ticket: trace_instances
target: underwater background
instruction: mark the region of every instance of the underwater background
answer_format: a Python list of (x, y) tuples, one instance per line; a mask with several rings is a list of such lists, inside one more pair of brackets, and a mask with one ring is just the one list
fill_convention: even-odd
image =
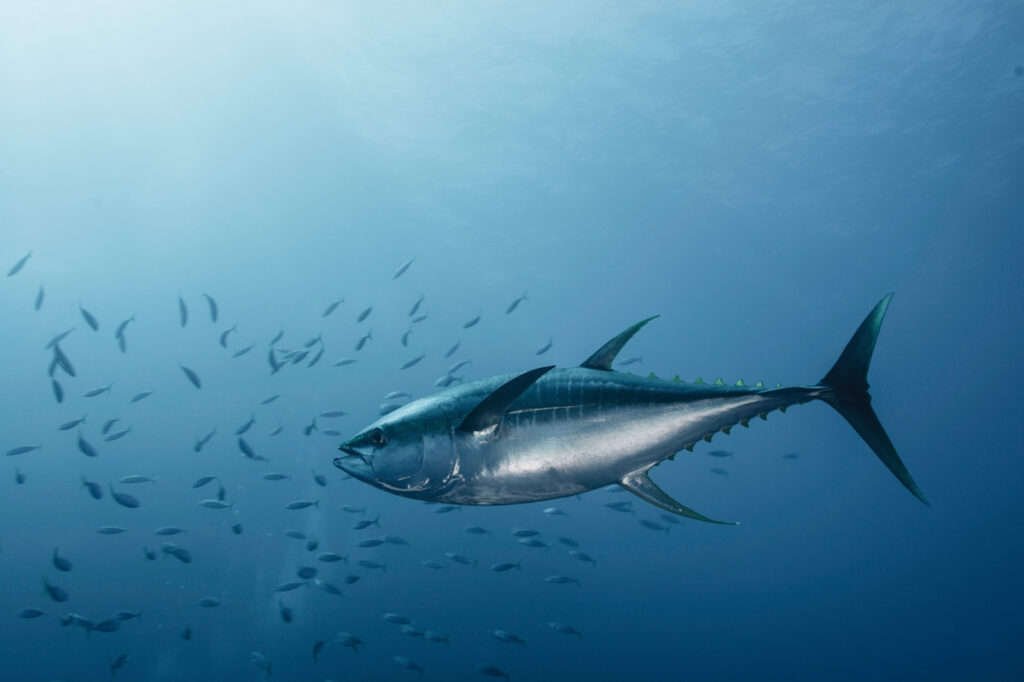
[[(0, 599), (0, 680), (311, 680), (654, 679), (737, 680), (1020, 679), (1024, 677), (1020, 415), (1024, 217), (1024, 3), (935, 1), (822, 3), (8, 2), (0, 4), (0, 391)], [(654, 480), (682, 503), (737, 527), (673, 521), (631, 494), (606, 490), (538, 504), (449, 510), (385, 494), (333, 467), (338, 445), (376, 419), (392, 392), (428, 396), (455, 362), (464, 381), (546, 365), (575, 366), (632, 322), (660, 313), (624, 350), (622, 371), (708, 381), (813, 384), (828, 370), (865, 314), (887, 292), (896, 291), (870, 370), (874, 408), (931, 505), (922, 505), (897, 482), (837, 413), (820, 403), (773, 414), (652, 470)], [(513, 531), (538, 530), (531, 548)]]

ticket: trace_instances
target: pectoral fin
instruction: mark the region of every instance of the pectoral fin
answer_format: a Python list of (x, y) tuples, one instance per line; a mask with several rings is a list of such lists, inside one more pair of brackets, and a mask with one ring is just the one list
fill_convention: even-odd
[(619, 483), (622, 487), (646, 501), (665, 510), (678, 515), (697, 520), (711, 523), (727, 525), (739, 525), (738, 522), (724, 522), (709, 518), (681, 504), (672, 498), (653, 482), (649, 477), (646, 470), (638, 470), (627, 475)]
[(458, 427), (458, 431), (471, 432), (483, 431), (497, 426), (504, 414), (515, 400), (533, 384), (539, 378), (555, 366), (551, 365), (531, 370), (521, 374), (510, 380), (492, 392), (485, 398), (466, 416)]

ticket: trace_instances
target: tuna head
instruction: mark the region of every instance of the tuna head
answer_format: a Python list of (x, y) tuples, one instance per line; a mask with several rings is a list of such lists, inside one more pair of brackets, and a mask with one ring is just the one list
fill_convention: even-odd
[(340, 446), (343, 455), (334, 460), (335, 465), (358, 479), (392, 493), (413, 498), (429, 499), (441, 493), (454, 483), (453, 473), (457, 462), (451, 425), (447, 416), (437, 405), (428, 399), (413, 402), (383, 417)]

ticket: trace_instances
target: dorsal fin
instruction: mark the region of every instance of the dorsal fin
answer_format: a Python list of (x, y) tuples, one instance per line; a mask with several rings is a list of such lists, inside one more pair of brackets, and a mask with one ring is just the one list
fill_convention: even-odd
[(631, 326), (609, 341), (579, 366), (586, 368), (601, 370), (612, 370), (611, 365), (617, 355), (628, 341), (646, 324), (660, 315), (654, 315)]
[(503, 415), (514, 401), (545, 373), (553, 369), (553, 365), (538, 368), (522, 373), (502, 385), (487, 396), (463, 419), (457, 430), (467, 432), (477, 432), (489, 429), (497, 425)]
[(638, 470), (627, 475), (619, 482), (620, 486), (644, 500), (661, 508), (678, 515), (706, 522), (727, 525), (739, 525), (735, 522), (724, 522), (712, 519), (682, 505), (672, 498), (653, 482), (649, 477), (646, 470)]

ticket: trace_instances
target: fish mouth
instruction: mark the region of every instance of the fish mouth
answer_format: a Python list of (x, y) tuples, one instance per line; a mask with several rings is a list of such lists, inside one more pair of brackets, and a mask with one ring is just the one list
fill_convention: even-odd
[(345, 454), (340, 457), (335, 458), (333, 462), (336, 467), (363, 481), (371, 481), (375, 474), (372, 463), (372, 456), (367, 456), (353, 448), (342, 445), (338, 449)]

